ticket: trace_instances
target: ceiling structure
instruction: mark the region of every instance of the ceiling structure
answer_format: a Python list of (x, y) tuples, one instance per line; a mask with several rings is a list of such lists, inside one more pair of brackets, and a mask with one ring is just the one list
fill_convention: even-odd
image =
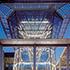
[[(18, 27), (17, 27), (19, 35), (17, 36), (20, 38), (50, 38), (51, 36), (52, 30), (52, 26), (51, 22), (48, 21), (48, 18), (47, 18), (45, 13), (47, 12), (41, 11), (16, 11), (16, 16), (18, 23), (17, 22)], [(10, 17), (12, 19), (10, 19), (9, 20), (9, 24), (10, 22), (10, 21), (11, 20), (13, 19)], [(15, 17), (14, 16), (14, 18), (15, 18)]]
[[(1, 24), (7, 37), (7, 39), (27, 39), (25, 38), (29, 39), (27, 38), (34, 39), (41, 39), (39, 38), (43, 39), (41, 38), (48, 39), (46, 38), (50, 39), (55, 38), (53, 39), (59, 38), (63, 38), (64, 34), (69, 23), (69, 16), (66, 15), (70, 14), (69, 12), (68, 14), (65, 10), (69, 11), (70, 9), (70, 4), (62, 3), (58, 3), (58, 4), (56, 3), (2, 3), (1, 2), (0, 7)], [(34, 56), (32, 55), (31, 57), (32, 52), (33, 54), (32, 48), (28, 48), (27, 52), (26, 51), (27, 48), (19, 48), (19, 51), (18, 50), (18, 48), (16, 48), (15, 54), (14, 61), (16, 61), (15, 59), (18, 59), (18, 54), (16, 57), (17, 50), (19, 54), (19, 52), (20, 50), (21, 56), (22, 54), (22, 59), (26, 61), (25, 62), (29, 60), (31, 60), (31, 58), (29, 58)], [(36, 51), (36, 55), (37, 53), (41, 54), (36, 56), (38, 57), (37, 61), (37, 63), (39, 59), (39, 62), (43, 61), (43, 62), (45, 61), (46, 63), (47, 59), (43, 59), (48, 57), (48, 51), (47, 51), (47, 55), (45, 55), (46, 51), (48, 48), (44, 48), (44, 51), (43, 48), (37, 48)], [(49, 48), (51, 51), (51, 52), (55, 53), (52, 51), (53, 49), (55, 52), (55, 48)], [(54, 57), (54, 54), (51, 55)], [(20, 2), (22, 2), (22, 0), (20, 0)], [(24, 56), (26, 57), (23, 58), (23, 56)], [(21, 53), (25, 52), (24, 53), (24, 54)], [(27, 65), (26, 69), (28, 67)], [(24, 59), (27, 58), (26, 60)], [(50, 64), (52, 63), (47, 63)], [(41, 65), (40, 68), (41, 70)], [(16, 2), (16, 0), (14, 1)], [(19, 2), (19, 0), (17, 1)], [(65, 7), (67, 8), (64, 8)], [(50, 55), (50, 52), (49, 53)]]
[[(44, 3), (40, 4), (36, 3), (38, 4), (26, 4), (20, 3), (16, 3), (14, 4), (7, 4), (5, 5), (12, 7), (10, 8), (14, 9), (13, 13), (9, 16), (7, 17), (8, 25), (9, 25), (11, 38), (58, 38), (59, 36), (59, 31), (61, 31), (61, 27), (63, 19), (63, 16), (60, 15), (58, 11), (57, 13), (57, 9), (61, 7), (60, 6), (66, 5), (64, 4), (58, 4), (60, 5), (52, 4), (42, 4)], [(56, 30), (57, 28), (57, 32)], [(31, 7), (32, 6), (34, 7)]]

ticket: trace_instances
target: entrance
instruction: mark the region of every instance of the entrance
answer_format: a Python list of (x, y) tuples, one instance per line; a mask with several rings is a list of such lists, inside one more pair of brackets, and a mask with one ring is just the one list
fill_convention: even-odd
[[(13, 66), (13, 70), (20, 70), (18, 69), (23, 70), (56, 70), (56, 62), (54, 52), (55, 54), (55, 49), (60, 46), (62, 47), (60, 48), (64, 47), (68, 47), (66, 48), (67, 50), (67, 55), (66, 53), (67, 57), (66, 55), (67, 60), (66, 58), (67, 67), (69, 70), (69, 61), (68, 63), (69, 59), (69, 50), (70, 40), (68, 39), (54, 39), (56, 40), (52, 39), (46, 39), (42, 40), (38, 39), (25, 40), (19, 39), (15, 40), (17, 39), (13, 39), (11, 40), (1, 40), (0, 43), (2, 46), (13, 46), (11, 47), (15, 48), (14, 59)], [(59, 68), (61, 68), (60, 66)]]

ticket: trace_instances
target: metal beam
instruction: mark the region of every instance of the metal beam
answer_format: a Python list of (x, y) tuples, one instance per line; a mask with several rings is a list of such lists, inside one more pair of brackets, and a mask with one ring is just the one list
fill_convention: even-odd
[(33, 45), (40, 46), (65, 46), (70, 45), (70, 39), (7, 39), (3, 40), (0, 40), (0, 45), (3, 46), (35, 46)]
[(53, 3), (48, 2), (50, 3), (46, 2), (48, 3), (32, 3), (28, 2), (30, 3), (4, 3), (11, 8), (13, 8), (15, 10), (46, 10), (50, 7), (55, 7), (53, 8), (58, 9), (62, 6), (65, 5), (65, 1), (64, 3), (58, 3), (58, 4), (53, 2)]

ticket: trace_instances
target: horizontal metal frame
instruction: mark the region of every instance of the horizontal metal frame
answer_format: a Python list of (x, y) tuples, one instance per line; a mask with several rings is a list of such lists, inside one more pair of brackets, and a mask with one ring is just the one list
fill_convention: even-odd
[(48, 5), (51, 7), (55, 7), (53, 6), (58, 4), (59, 5), (54, 8), (57, 9), (64, 5), (65, 3), (66, 5), (66, 2), (60, 3), (62, 2), (58, 3), (54, 2), (56, 3), (52, 2), (54, 3), (51, 2), (50, 4), (49, 2), (45, 3), (47, 2), (43, 3), (32, 3), (28, 2), (30, 3), (14, 3), (16, 4), (12, 3), (3, 3), (5, 4), (12, 8), (16, 10), (47, 10), (49, 8)]
[(13, 47), (18, 46), (23, 46), (21, 47), (28, 46), (34, 46), (35, 44), (35, 47), (39, 46), (39, 47), (43, 46), (47, 46), (45, 47), (49, 46), (53, 47), (54, 45), (55, 47), (62, 46), (66, 46), (70, 45), (70, 39), (2, 39), (4, 40), (0, 40), (0, 46), (15, 46)]

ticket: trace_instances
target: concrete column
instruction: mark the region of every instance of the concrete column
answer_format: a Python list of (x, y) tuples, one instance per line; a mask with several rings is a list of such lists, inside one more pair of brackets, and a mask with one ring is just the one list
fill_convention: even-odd
[(70, 58), (69, 60), (70, 54), (70, 49), (68, 45), (67, 50), (67, 70), (70, 70), (69, 67), (69, 62)]
[(59, 70), (61, 70), (61, 57), (60, 59), (59, 66)]
[(0, 70), (4, 70), (4, 57), (3, 59), (4, 56), (2, 47), (0, 45)]

